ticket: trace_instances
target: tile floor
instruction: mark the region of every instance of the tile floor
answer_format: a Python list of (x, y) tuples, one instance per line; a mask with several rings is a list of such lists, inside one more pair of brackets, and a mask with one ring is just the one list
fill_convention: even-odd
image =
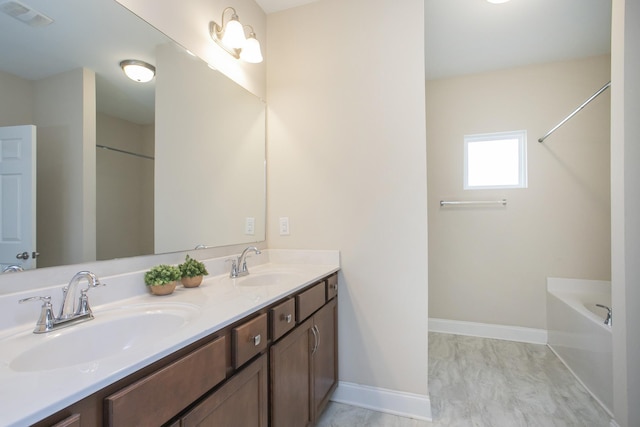
[(438, 333), (429, 333), (429, 388), (432, 407), (433, 422), (414, 420), (331, 402), (316, 427), (459, 427), (517, 427), (521, 426), (552, 427), (609, 427), (610, 417), (577, 381), (561, 362), (546, 346)]

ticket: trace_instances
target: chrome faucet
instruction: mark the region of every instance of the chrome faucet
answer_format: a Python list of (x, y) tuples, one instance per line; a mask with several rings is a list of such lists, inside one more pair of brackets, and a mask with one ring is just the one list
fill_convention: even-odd
[(261, 254), (261, 252), (256, 246), (250, 246), (245, 248), (241, 254), (236, 260), (232, 260), (232, 265), (230, 275), (231, 278), (235, 278), (245, 276), (249, 274), (249, 272), (246, 263), (246, 257), (249, 252), (253, 252), (256, 254)]
[(605, 320), (604, 319), (604, 324), (608, 326), (612, 326), (612, 310), (610, 307), (600, 304), (596, 304), (597, 307), (603, 308), (607, 310), (607, 316)]
[[(40, 315), (33, 333), (43, 333), (85, 321), (90, 320), (94, 318), (88, 301), (87, 292), (92, 288), (103, 285), (94, 273), (87, 271), (82, 271), (75, 274), (67, 286), (63, 288), (63, 300), (59, 315), (56, 318), (53, 313), (53, 309), (50, 296), (36, 296), (22, 299), (17, 302), (22, 303), (32, 301), (43, 301)], [(88, 288), (80, 290), (80, 297), (76, 297), (78, 285), (84, 279), (88, 280)]]
[[(91, 289), (102, 285), (98, 278), (94, 273), (87, 271), (80, 271), (74, 275), (67, 286), (63, 290), (63, 301), (58, 318), (60, 320), (70, 319), (81, 315), (92, 314), (88, 304), (87, 292)], [(83, 279), (87, 279), (89, 286), (85, 289), (81, 290), (81, 295), (79, 299), (76, 297), (78, 285)], [(76, 299), (78, 303), (76, 307)]]

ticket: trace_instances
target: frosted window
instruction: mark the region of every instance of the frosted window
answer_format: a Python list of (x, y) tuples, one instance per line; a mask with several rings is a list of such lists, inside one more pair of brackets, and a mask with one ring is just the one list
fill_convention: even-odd
[(526, 131), (516, 131), (490, 134), (468, 135), (464, 137), (465, 152), (464, 189), (497, 188), (526, 188), (527, 184), (526, 165)]

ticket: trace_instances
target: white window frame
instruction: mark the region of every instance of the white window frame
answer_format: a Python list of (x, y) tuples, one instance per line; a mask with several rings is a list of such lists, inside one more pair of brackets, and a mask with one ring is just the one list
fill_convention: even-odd
[[(526, 130), (513, 131), (470, 135), (464, 135), (464, 190), (487, 189), (498, 189), (521, 188), (527, 188), (527, 147), (526, 142), (527, 138), (527, 134)], [(468, 159), (469, 152), (468, 148), (469, 144), (474, 142), (491, 141), (512, 140), (518, 139), (518, 183), (513, 185), (469, 185), (469, 179), (468, 172), (469, 168)]]

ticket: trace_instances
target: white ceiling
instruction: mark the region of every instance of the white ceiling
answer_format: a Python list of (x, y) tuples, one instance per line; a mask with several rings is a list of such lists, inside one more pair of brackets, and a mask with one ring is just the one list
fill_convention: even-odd
[[(515, 0), (499, 5), (489, 3), (485, 0), (425, 0), (425, 42), (426, 78), (432, 79), (540, 63), (559, 61), (610, 53), (611, 0)], [(313, 2), (315, 0), (256, 0), (267, 14)]]
[(264, 12), (268, 14), (288, 9), (310, 3), (317, 1), (318, 0), (256, 0), (256, 3), (262, 8)]
[(502, 4), (491, 4), (484, 0), (425, 0), (425, 49), (427, 78), (437, 78), (454, 75), (480, 72), (525, 65), (566, 60), (610, 53), (611, 16), (611, 0), (515, 0)]

